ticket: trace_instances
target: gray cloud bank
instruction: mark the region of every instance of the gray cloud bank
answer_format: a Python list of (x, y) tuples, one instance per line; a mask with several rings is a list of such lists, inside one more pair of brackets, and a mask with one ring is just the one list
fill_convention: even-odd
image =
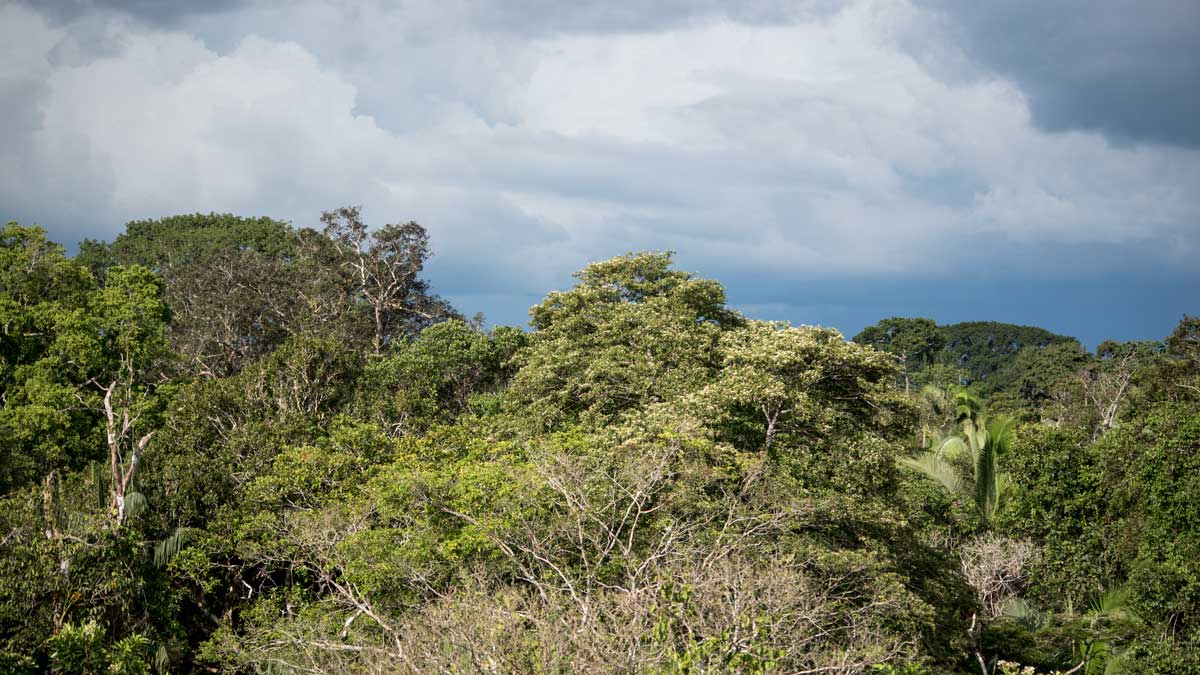
[(1019, 83), (1028, 98), (1038, 126), (1050, 130), (1084, 129), (1100, 131), (1120, 141), (1147, 141), (1200, 147), (1200, 4), (1192, 0), (1116, 0), (1111, 2), (1014, 0), (977, 3), (949, 0), (926, 0), (927, 4), (948, 16), (954, 34), (972, 58)]
[[(232, 3), (201, 13), (178, 3), (60, 3), (57, 11), (0, 3), (0, 100), (13, 121), (0, 129), (0, 218), (42, 222), (60, 240), (112, 236), (125, 220), (194, 211), (263, 214), (311, 225), (322, 208), (361, 203), (372, 222), (415, 219), (430, 227), (438, 253), (433, 266), (437, 287), (449, 295), (512, 308), (562, 283), (584, 262), (640, 248), (676, 248), (684, 265), (719, 276), (744, 305), (812, 307), (807, 294), (840, 282), (876, 287), (904, 279), (925, 289), (969, 278), (978, 290), (1000, 278), (1080, 279), (1108, 260), (1119, 276), (1171, 269), (1173, 284), (1197, 284), (1191, 262), (1200, 247), (1200, 158), (1183, 119), (1142, 132), (1115, 107), (1103, 123), (1072, 114), (1067, 103), (1047, 104), (1041, 89), (1094, 61), (1111, 73), (1163, 63), (1162, 83), (1185, 57), (1154, 55), (1149, 27), (1104, 52), (1080, 35), (1050, 68), (993, 53), (980, 19), (901, 0), (868, 0), (844, 4), (747, 3), (730, 13), (719, 4), (623, 3), (327, 2)], [(1020, 27), (1038, 23), (1021, 4), (1007, 14)], [(1045, 105), (1072, 119), (1056, 125)], [(1146, 47), (1135, 60), (1128, 44)]]

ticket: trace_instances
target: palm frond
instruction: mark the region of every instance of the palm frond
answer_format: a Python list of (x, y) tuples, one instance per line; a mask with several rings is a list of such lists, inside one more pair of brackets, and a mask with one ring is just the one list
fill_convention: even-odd
[(994, 451), (999, 458), (1008, 453), (1015, 439), (1015, 432), (1016, 420), (1008, 416), (998, 416), (990, 419), (986, 426), (988, 440), (993, 446)]
[(169, 672), (170, 662), (170, 657), (165, 645), (159, 645), (155, 653), (153, 659), (153, 668), (155, 672), (164, 675)]
[(976, 424), (976, 421), (968, 420), (963, 423), (963, 430), (962, 434), (970, 451), (972, 462), (977, 461), (979, 454), (984, 448), (987, 442), (988, 436), (986, 426), (982, 423)]
[(1003, 615), (1011, 618), (1018, 622), (1030, 630), (1036, 630), (1044, 626), (1047, 622), (1047, 616), (1043, 613), (1039, 611), (1022, 598), (1012, 598), (1005, 606), (1003, 610)]
[(175, 529), (172, 534), (156, 544), (154, 548), (154, 565), (161, 568), (168, 565), (175, 556), (196, 538), (198, 532), (192, 528), (179, 527)]
[(136, 517), (145, 512), (148, 506), (148, 502), (144, 494), (136, 491), (131, 491), (124, 495), (126, 512), (130, 518)]
[(997, 472), (996, 477), (996, 508), (998, 508), (1012, 492), (1015, 488), (1015, 482), (1011, 474), (1004, 472)]
[(1090, 598), (1088, 616), (1094, 618), (1104, 618), (1138, 620), (1139, 618), (1131, 602), (1132, 594), (1128, 587), (1120, 586), (1097, 594)]
[(926, 452), (915, 458), (901, 458), (898, 463), (904, 467), (910, 468), (939, 483), (949, 491), (956, 494), (961, 494), (967, 492), (966, 483), (953, 465), (935, 452)]
[(943, 389), (934, 385), (924, 385), (920, 391), (921, 397), (926, 401), (935, 414), (942, 415), (947, 411), (951, 403), (951, 399), (947, 392)]
[(975, 420), (982, 409), (983, 403), (980, 398), (962, 387), (955, 387), (953, 390), (953, 395), (956, 413), (956, 420), (960, 423)]
[(974, 478), (975, 498), (982, 522), (985, 526), (989, 523), (996, 509), (998, 498), (998, 469), (994, 447), (990, 442), (985, 442), (980, 450), (975, 453), (975, 469)]
[(936, 440), (933, 445), (935, 455), (949, 461), (957, 461), (967, 456), (969, 453), (966, 443), (962, 437), (956, 435), (952, 435)]

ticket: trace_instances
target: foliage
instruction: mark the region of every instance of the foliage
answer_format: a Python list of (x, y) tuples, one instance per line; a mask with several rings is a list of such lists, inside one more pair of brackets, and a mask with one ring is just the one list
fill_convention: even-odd
[(968, 373), (969, 380), (973, 382), (984, 382), (1027, 347), (1044, 348), (1054, 344), (1076, 342), (1073, 338), (1055, 334), (1040, 328), (993, 322), (965, 322), (940, 327), (945, 344), (937, 356), (937, 361), (963, 369)]
[(1076, 342), (1064, 340), (1044, 346), (1027, 346), (1020, 350), (1013, 359), (1002, 366), (989, 377), (982, 388), (985, 393), (992, 395), (994, 406), (1005, 406), (1017, 413), (1027, 412), (1036, 413), (1053, 400), (1059, 388), (1076, 374), (1088, 366), (1092, 357)]
[[(973, 499), (979, 521), (984, 528), (988, 527), (1006, 501), (1013, 487), (1011, 475), (1001, 469), (1001, 460), (1006, 457), (1013, 442), (1015, 421), (1010, 418), (998, 417), (985, 423), (967, 416), (961, 420), (962, 433), (944, 438), (937, 442), (934, 449), (925, 452), (914, 458), (901, 458), (900, 465), (918, 472), (942, 485), (950, 493), (966, 496)], [(969, 398), (963, 398), (959, 410), (969, 410)]]
[(596, 424), (615, 421), (645, 405), (670, 400), (708, 382), (718, 369), (720, 335), (744, 321), (724, 305), (725, 295), (719, 284), (670, 268), (670, 253), (645, 253), (591, 264), (577, 275), (581, 283), (570, 291), (552, 293), (530, 311), (531, 323), (537, 331), (519, 357), (519, 368), (508, 393), (510, 405), (522, 408), (522, 415), (543, 428), (552, 430), (577, 422)]
[[(317, 334), (352, 344), (379, 344), (411, 334), (441, 318), (457, 316), (447, 304), (428, 295), (426, 283), (417, 277), (429, 253), (423, 231), (413, 223), (406, 226), (411, 238), (394, 229), (368, 235), (357, 217), (358, 209), (342, 209), (335, 213), (352, 214), (358, 230), (332, 219), (327, 234), (264, 218), (249, 219), (219, 214), (176, 216), (159, 220), (134, 221), (111, 243), (84, 241), (78, 259), (102, 279), (113, 265), (142, 265), (161, 275), (167, 300), (175, 315), (170, 330), (171, 345), (181, 354), (184, 372), (210, 378), (232, 375), (291, 338), (303, 334)], [(389, 285), (380, 286), (388, 269), (398, 274)]]
[(935, 356), (945, 343), (945, 338), (934, 321), (926, 318), (911, 319), (898, 317), (893, 317), (866, 328), (853, 338), (854, 342), (868, 345), (894, 355), (901, 366), (905, 390), (910, 388), (910, 362), (913, 371), (919, 371), (932, 364)]
[(428, 283), (418, 277), (431, 253), (426, 230), (417, 223), (390, 224), (371, 232), (361, 220), (359, 207), (344, 207), (333, 211), (324, 212), (321, 217), (325, 236), (331, 241), (339, 256), (339, 265), (368, 306), (374, 329), (373, 349), (377, 356), (397, 334), (410, 332), (455, 314), (448, 304), (430, 295)]
[(717, 431), (718, 437), (742, 449), (760, 449), (811, 487), (834, 487), (840, 492), (865, 496), (879, 494), (894, 485), (891, 456), (897, 449), (890, 444), (907, 435), (911, 418), (911, 409), (892, 387), (895, 367), (877, 353), (847, 342), (835, 330), (751, 322), (722, 334), (719, 347), (722, 358), (721, 374), (695, 396), (697, 410)]
[(8, 224), (0, 234), (0, 649), (3, 672), (844, 673), (1194, 672), (1200, 657), (1200, 522), (1197, 517), (1200, 440), (1200, 321), (1188, 316), (1164, 343), (1104, 343), (1090, 356), (1069, 339), (1035, 328), (986, 323), (939, 326), (929, 319), (888, 318), (847, 342), (837, 330), (748, 320), (729, 308), (721, 284), (674, 268), (669, 253), (633, 253), (586, 266), (569, 290), (552, 293), (531, 310), (532, 332), (465, 322), (419, 277), (431, 251), (427, 232), (414, 222), (369, 229), (355, 207), (325, 213), (323, 233), (274, 221), (212, 214), (133, 222), (111, 243), (85, 242), (74, 260), (37, 229)]

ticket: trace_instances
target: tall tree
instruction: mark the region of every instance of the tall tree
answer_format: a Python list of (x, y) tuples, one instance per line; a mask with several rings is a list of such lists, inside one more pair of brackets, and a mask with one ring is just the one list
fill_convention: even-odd
[(1026, 347), (1044, 348), (1057, 343), (1079, 343), (1073, 338), (1055, 334), (1042, 328), (1004, 323), (978, 321), (946, 325), (939, 327), (945, 342), (938, 355), (938, 361), (967, 371), (969, 382), (985, 382), (996, 372), (1012, 361)]
[(104, 372), (94, 376), (88, 381), (104, 393), (101, 403), (104, 416), (105, 434), (109, 455), (113, 521), (118, 527), (124, 523), (128, 513), (127, 502), (142, 456), (155, 432), (142, 418), (153, 409), (156, 368), (167, 354), (166, 329), (169, 314), (163, 301), (161, 281), (148, 269), (136, 266), (111, 268), (106, 276), (105, 284), (95, 301), (96, 319), (90, 327), (92, 335), (78, 336), (82, 339), (94, 339), (110, 362)]
[(671, 253), (634, 253), (589, 265), (576, 275), (580, 282), (568, 291), (550, 293), (544, 301), (530, 310), (531, 324), (539, 330), (532, 336), (530, 346), (517, 357), (522, 366), (509, 392), (509, 401), (546, 428), (574, 422), (608, 423), (644, 405), (672, 399), (708, 381), (720, 365), (719, 341), (722, 333), (743, 324), (744, 319), (726, 307), (724, 290), (719, 283), (671, 268)]
[(893, 355), (901, 367), (905, 392), (910, 393), (910, 372), (918, 370), (931, 363), (935, 354), (944, 344), (944, 338), (933, 320), (925, 318), (911, 318), (893, 317), (881, 321), (875, 325), (866, 328), (852, 339), (859, 344), (868, 344)]
[[(318, 318), (310, 304), (298, 298), (301, 281), (322, 278), (300, 236), (287, 224), (267, 218), (244, 218), (226, 214), (192, 214), (127, 223), (125, 230), (110, 243), (85, 240), (76, 259), (102, 280), (113, 265), (141, 265), (158, 273), (164, 281), (165, 299), (174, 314), (168, 334), (172, 345), (185, 359), (180, 365), (191, 374), (211, 378), (233, 374)], [(325, 290), (345, 305), (346, 292), (330, 288)]]
[(334, 243), (343, 256), (342, 264), (348, 269), (360, 293), (371, 308), (374, 326), (374, 351), (378, 355), (395, 336), (398, 328), (401, 333), (409, 334), (454, 314), (448, 304), (430, 294), (428, 283), (418, 277), (431, 254), (428, 235), (425, 229), (417, 223), (389, 224), (371, 233), (361, 218), (361, 208), (353, 205), (322, 213), (321, 220), (325, 227), (324, 232)]

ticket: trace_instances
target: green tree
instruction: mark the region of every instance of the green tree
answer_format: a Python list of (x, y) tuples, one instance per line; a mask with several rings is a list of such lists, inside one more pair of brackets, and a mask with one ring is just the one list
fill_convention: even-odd
[(967, 372), (970, 383), (985, 382), (1026, 347), (1043, 348), (1056, 343), (1078, 343), (1074, 338), (1058, 335), (1041, 328), (996, 322), (977, 321), (953, 324), (939, 327), (944, 340), (944, 345), (937, 355), (938, 362), (960, 368)]
[(1087, 370), (1093, 359), (1076, 341), (1060, 341), (1042, 347), (1036, 346), (1024, 347), (1010, 360), (989, 376), (981, 386), (982, 393), (991, 397), (993, 409), (1006, 408), (1033, 421), (1040, 419), (1063, 388), (1078, 380), (1079, 374)]
[(544, 301), (530, 310), (532, 324), (537, 330), (527, 348), (517, 355), (520, 368), (507, 395), (511, 405), (542, 428), (554, 428), (574, 422), (604, 424), (648, 404), (672, 399), (708, 382), (720, 365), (719, 339), (723, 332), (743, 324), (742, 318), (725, 306), (725, 293), (720, 284), (672, 269), (670, 253), (639, 253), (591, 264), (576, 275), (580, 282), (570, 291), (550, 293)]
[(422, 432), (432, 425), (452, 423), (461, 415), (488, 411), (496, 407), (497, 400), (514, 373), (513, 356), (526, 344), (528, 336), (517, 328), (498, 327), (489, 332), (483, 332), (455, 318), (428, 327), (416, 337), (394, 344), (390, 354), (367, 364), (353, 407), (355, 414), (369, 418), (388, 428), (396, 435)]
[(1195, 401), (1200, 399), (1200, 316), (1185, 316), (1165, 341), (1165, 353), (1160, 355), (1153, 369), (1147, 373), (1143, 384), (1148, 396), (1154, 399), (1163, 399), (1175, 401)]
[(96, 289), (95, 281), (86, 270), (66, 257), (61, 246), (47, 240), (43, 230), (10, 223), (0, 230), (0, 398), (0, 442), (7, 450), (0, 455), (0, 494), (41, 479), (50, 469), (80, 465), (81, 461), (94, 455), (89, 448), (97, 439), (94, 419), (76, 397), (75, 382), (65, 379), (53, 352), (62, 326), (75, 311), (83, 311)]
[(866, 328), (852, 339), (858, 344), (867, 344), (893, 355), (901, 367), (905, 393), (910, 392), (910, 372), (916, 372), (931, 364), (936, 354), (944, 346), (945, 340), (937, 325), (933, 320), (925, 318), (910, 318), (892, 317)]
[(285, 223), (265, 218), (243, 218), (226, 214), (193, 214), (127, 223), (125, 230), (110, 243), (83, 240), (77, 260), (102, 280), (112, 266), (140, 265), (157, 272), (164, 281), (165, 299), (175, 315), (168, 333), (173, 347), (185, 357), (185, 365), (195, 374), (214, 378), (233, 373), (258, 356), (266, 353), (310, 321), (318, 321), (333, 303), (323, 298), (311, 303), (296, 268), (302, 267), (309, 285), (318, 285), (325, 295), (338, 295), (337, 288), (321, 275), (319, 266), (305, 263), (319, 253), (309, 250), (315, 239), (302, 236)]
[(836, 330), (752, 321), (721, 336), (721, 373), (696, 395), (699, 413), (718, 431), (718, 437), (745, 451), (761, 451), (815, 486), (823, 476), (838, 491), (877, 495), (893, 478), (895, 443), (911, 430), (912, 409), (893, 388), (896, 367), (885, 354), (847, 342)]
[(113, 519), (116, 526), (123, 524), (128, 514), (126, 498), (134, 489), (134, 479), (144, 452), (155, 432), (144, 417), (155, 410), (154, 392), (157, 372), (168, 353), (165, 335), (169, 314), (162, 297), (162, 282), (150, 271), (141, 267), (114, 267), (109, 270), (104, 285), (93, 303), (94, 316), (84, 317), (77, 323), (73, 320), (59, 338), (63, 343), (59, 357), (65, 365), (72, 364), (79, 354), (92, 354), (101, 357), (100, 367), (90, 373), (84, 372), (78, 376), (92, 375), (84, 382), (102, 392), (101, 405), (110, 469)]

